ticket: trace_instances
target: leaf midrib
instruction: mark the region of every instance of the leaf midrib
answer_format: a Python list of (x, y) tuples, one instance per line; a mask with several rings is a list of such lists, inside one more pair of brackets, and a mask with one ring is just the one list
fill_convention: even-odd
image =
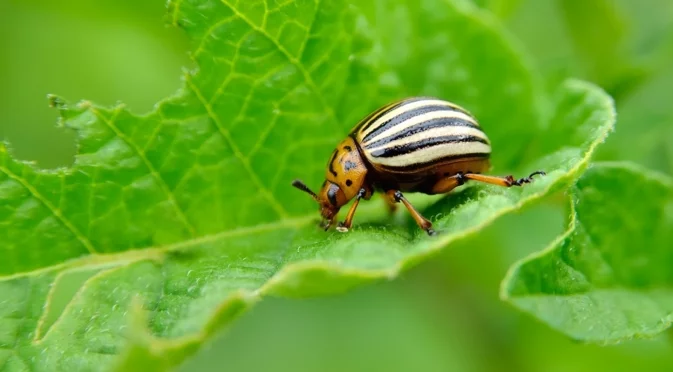
[(116, 266), (115, 263), (121, 264), (149, 259), (157, 260), (161, 258), (165, 253), (211, 242), (263, 232), (269, 232), (284, 229), (298, 228), (306, 225), (316, 218), (316, 214), (308, 214), (303, 216), (282, 219), (269, 223), (250, 226), (245, 226), (193, 238), (169, 244), (122, 251), (113, 253), (93, 254), (83, 257), (72, 259), (65, 262), (36, 269), (4, 276), (0, 276), (0, 282), (21, 277), (38, 275), (61, 269), (72, 269), (87, 266)]

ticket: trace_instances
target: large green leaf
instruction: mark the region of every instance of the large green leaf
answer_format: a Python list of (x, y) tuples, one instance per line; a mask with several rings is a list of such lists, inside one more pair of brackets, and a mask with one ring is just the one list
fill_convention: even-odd
[(673, 240), (673, 179), (627, 164), (599, 163), (585, 173), (574, 188), (568, 230), (545, 250), (523, 260), (515, 265), (503, 282), (502, 297), (556, 329), (575, 339), (588, 342), (612, 343), (628, 339), (656, 336), (673, 324), (673, 252), (670, 245)]
[[(336, 293), (373, 280), (390, 278), (459, 238), (473, 234), (497, 218), (565, 186), (581, 174), (596, 146), (604, 140), (614, 123), (613, 101), (600, 90), (583, 82), (569, 81), (549, 96), (539, 88), (536, 73), (491, 19), (463, 3), (440, 0), (351, 4), (341, 1), (293, 1), (271, 4), (265, 1), (178, 0), (169, 5), (169, 19), (188, 33), (197, 69), (184, 73), (185, 88), (142, 117), (120, 107), (104, 108), (85, 101), (74, 105), (54, 96), (51, 100), (61, 113), (61, 124), (78, 132), (78, 153), (73, 167), (48, 172), (12, 158), (3, 144), (0, 148), (0, 293), (0, 366), (7, 370), (99, 369), (114, 362), (129, 369), (168, 368), (181, 362), (250, 305), (265, 295), (302, 296)], [(481, 118), (495, 149), (494, 161), (498, 174), (515, 169), (519, 177), (542, 167), (548, 175), (523, 188), (506, 189), (479, 185), (443, 199), (416, 198), (431, 216), (441, 235), (428, 238), (409, 221), (403, 225), (387, 219), (380, 202), (364, 203), (349, 234), (319, 231), (315, 203), (289, 185), (296, 176), (318, 186), (331, 149), (365, 113), (391, 99), (413, 94), (436, 94), (466, 106)], [(54, 293), (75, 279), (83, 283), (67, 304), (60, 304)]]

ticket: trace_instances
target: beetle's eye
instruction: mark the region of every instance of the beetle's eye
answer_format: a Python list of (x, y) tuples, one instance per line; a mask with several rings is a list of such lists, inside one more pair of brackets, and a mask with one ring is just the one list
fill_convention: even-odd
[(336, 197), (337, 192), (339, 189), (337, 185), (332, 184), (329, 189), (327, 193), (327, 196), (330, 203), (334, 206), (336, 206), (337, 202)]

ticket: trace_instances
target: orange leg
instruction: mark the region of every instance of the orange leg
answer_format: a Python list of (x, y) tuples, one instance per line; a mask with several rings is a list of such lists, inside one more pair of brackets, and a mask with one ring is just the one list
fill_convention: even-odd
[(420, 228), (426, 231), (430, 235), (434, 235), (436, 234), (432, 227), (432, 223), (420, 214), (409, 202), (403, 195), (399, 190), (390, 190), (386, 192), (386, 193), (391, 201), (393, 201), (396, 203), (402, 202), (408, 210)]
[(447, 193), (457, 187), (465, 183), (465, 178), (462, 174), (460, 175), (457, 174), (455, 175), (440, 179), (433, 187), (431, 191), (434, 194), (440, 194)]
[(536, 171), (531, 174), (527, 177), (515, 180), (513, 176), (511, 175), (505, 177), (489, 176), (477, 174), (467, 174), (463, 175), (466, 179), (478, 181), (488, 183), (505, 187), (517, 186), (521, 186), (526, 183), (531, 183), (535, 175), (545, 175), (544, 171)]
[(397, 210), (398, 206), (396, 202), (391, 198), (386, 195), (385, 194), (384, 199), (388, 208), (389, 212), (391, 215)]
[(541, 171), (536, 171), (527, 177), (516, 180), (511, 175), (504, 177), (492, 176), (469, 173), (464, 174), (462, 173), (458, 173), (452, 176), (441, 179), (432, 187), (432, 192), (436, 194), (443, 193), (447, 193), (453, 189), (465, 183), (466, 181), (471, 180), (492, 184), (505, 187), (517, 186), (521, 186), (526, 183), (530, 183), (535, 175), (545, 175), (545, 173)]
[(361, 188), (355, 198), (355, 200), (348, 212), (344, 222), (339, 223), (336, 229), (340, 232), (346, 232), (350, 229), (354, 215), (361, 198), (365, 196), (366, 192), (365, 188)]

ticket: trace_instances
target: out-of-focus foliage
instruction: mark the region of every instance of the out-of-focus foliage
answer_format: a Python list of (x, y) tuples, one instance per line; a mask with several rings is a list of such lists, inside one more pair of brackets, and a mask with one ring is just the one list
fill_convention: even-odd
[[(509, 50), (509, 41), (464, 31), (494, 28), (491, 14), (463, 18), (466, 9), (460, 1), (456, 14), (426, 8), (435, 1), (411, 2), (412, 7), (380, 1), (360, 4), (364, 18), (355, 18), (357, 32), (353, 45), (357, 57), (343, 91), (361, 93), (343, 96), (335, 112), (342, 131), (350, 127), (355, 119), (385, 99), (400, 94), (428, 93), (442, 95), (473, 108), (495, 142), (507, 143), (495, 159), (498, 169), (532, 168), (540, 155), (570, 146), (578, 147), (579, 154), (567, 150), (538, 163), (552, 169), (570, 169), (598, 134), (591, 129), (601, 125), (600, 95), (581, 93), (586, 85), (562, 81), (576, 75), (600, 84), (616, 97), (621, 121), (599, 155), (606, 159), (632, 159), (665, 171), (671, 163), (664, 153), (671, 122), (666, 106), (666, 81), (660, 77), (667, 65), (665, 36), (672, 18), (665, 3), (652, 13), (624, 2), (550, 2), (490, 0), (477, 2), (502, 20), (532, 53), (542, 73), (532, 68), (516, 49)], [(497, 285), (511, 262), (548, 244), (562, 229), (558, 208), (546, 207), (503, 219), (474, 236), (451, 245), (452, 249), (393, 283), (369, 288), (340, 298), (292, 302), (280, 299), (262, 303), (209, 351), (183, 367), (187, 370), (254, 370), (274, 368), (280, 370), (409, 370), (422, 366), (426, 370), (538, 370), (553, 365), (560, 370), (630, 369), (667, 370), (672, 361), (668, 342), (648, 342), (608, 348), (576, 345), (498, 302)], [(10, 15), (0, 26), (1, 42), (9, 41), (6, 58), (0, 59), (2, 79), (0, 133), (11, 139), (19, 158), (38, 159), (43, 166), (71, 164), (72, 144), (62, 130), (49, 132), (54, 112), (39, 110), (48, 91), (73, 99), (82, 97), (104, 105), (123, 100), (133, 113), (147, 112), (153, 103), (176, 90), (180, 66), (195, 67), (182, 53), (189, 48), (175, 29), (161, 29), (162, 3), (138, 7), (133, 1), (65, 4), (46, 3), (0, 3), (0, 17)], [(110, 357), (90, 354), (93, 350), (71, 342), (86, 327), (101, 336), (86, 339), (104, 347), (118, 345), (104, 330), (100, 315), (114, 315), (102, 294), (112, 293), (113, 302), (145, 285), (147, 295), (159, 290), (157, 278), (139, 264), (125, 269), (129, 281), (106, 275), (107, 266), (85, 266), (94, 261), (81, 261), (88, 270), (63, 271), (51, 293), (49, 309), (39, 329), (52, 329), (60, 344), (40, 357), (67, 347), (73, 358), (61, 366), (85, 363), (102, 366)], [(136, 318), (141, 330), (132, 333), (136, 348), (126, 355), (130, 366), (139, 369), (175, 364), (202, 342), (157, 343), (142, 327), (157, 337), (157, 330), (179, 329), (169, 316), (183, 300), (160, 298), (148, 319)], [(552, 174), (546, 182), (534, 184), (523, 195), (493, 188), (473, 188), (428, 208), (429, 212), (451, 213), (438, 224), (456, 233), (480, 222), (469, 217), (471, 200), (485, 218), (512, 203), (522, 203), (544, 191), (560, 174)], [(1, 334), (0, 365), (10, 369), (17, 367), (12, 329), (40, 339), (44, 334), (29, 334), (41, 312), (39, 300), (25, 298), (15, 286), (15, 305), (34, 303), (29, 318), (17, 306), (5, 307), (4, 319), (11, 319)], [(345, 289), (363, 280), (326, 278), (322, 269), (288, 277), (276, 287), (275, 293), (332, 292), (326, 284)], [(317, 256), (341, 260), (347, 247), (371, 248), (366, 231), (355, 231), (353, 239), (331, 243)], [(209, 336), (247, 304), (235, 301), (228, 304), (205, 334)], [(556, 109), (552, 133), (528, 146), (526, 156), (520, 157), (521, 145), (538, 136), (535, 124), (544, 126), (551, 117), (550, 107)], [(366, 258), (367, 267), (405, 249), (404, 238), (415, 226), (400, 232), (399, 250), (388, 247)], [(315, 185), (325, 159), (316, 145), (307, 176)], [(161, 264), (169, 269), (175, 262), (198, 268), (206, 255), (169, 258)], [(67, 109), (63, 113), (80, 115), (79, 123), (95, 129), (107, 124), (102, 121), (81, 121), (92, 109), (84, 106), (82, 111)], [(214, 260), (209, 273), (222, 272), (221, 284), (233, 278), (224, 263)], [(447, 21), (469, 37), (450, 37), (440, 26)], [(52, 276), (48, 273), (34, 278), (37, 298)], [(340, 136), (337, 129), (319, 145), (327, 153)], [(213, 292), (205, 292), (215, 305), (228, 291), (213, 287)], [(28, 340), (22, 356), (30, 359), (39, 349)], [(216, 60), (205, 78), (226, 74)], [(602, 31), (587, 28), (592, 13), (602, 22)], [(547, 98), (538, 82), (541, 76), (557, 99)], [(259, 8), (238, 9), (255, 23)], [(498, 54), (508, 62), (494, 70), (488, 65)], [(231, 244), (220, 250), (209, 246), (208, 253), (231, 255)], [(48, 260), (54, 250), (33, 260), (20, 260), (23, 265)], [(159, 293), (174, 293), (183, 284), (175, 281)], [(452, 50), (471, 50), (474, 44), (489, 47), (454, 56)], [(383, 214), (364, 211), (364, 220), (383, 219)], [(481, 92), (512, 99), (491, 102)], [(243, 256), (252, 253), (250, 243), (240, 248)], [(186, 23), (197, 34), (200, 20)], [(243, 235), (235, 240), (251, 243), (252, 236)], [(199, 324), (198, 313), (192, 319), (183, 324)], [(308, 201), (302, 200), (304, 210), (313, 211)], [(569, 334), (573, 325), (556, 328)], [(293, 38), (288, 38), (287, 50), (292, 53)], [(555, 39), (549, 39), (542, 30), (554, 32)], [(515, 90), (507, 79), (523, 84)], [(412, 250), (433, 248), (422, 243)], [(488, 84), (502, 84), (502, 93)], [(621, 58), (619, 65), (605, 55)], [(220, 39), (210, 41), (217, 51)], [(482, 74), (507, 70), (508, 74)], [(562, 84), (572, 93), (563, 95)], [(511, 102), (527, 102), (514, 108)], [(371, 73), (381, 74), (374, 82)]]
[(48, 168), (70, 164), (74, 153), (74, 133), (55, 127), (57, 113), (46, 104), (46, 94), (57, 93), (74, 101), (88, 99), (108, 106), (122, 100), (134, 113), (148, 112), (158, 100), (171, 94), (181, 85), (178, 78), (182, 66), (191, 66), (186, 51), (188, 47), (184, 33), (174, 28), (166, 28), (164, 18), (165, 4), (160, 1), (140, 2), (114, 0), (58, 2), (39, 0), (22, 1), (10, 0), (0, 2), (0, 83), (0, 138), (10, 139), (18, 158), (37, 161), (39, 165)]
[(551, 86), (570, 76), (583, 78), (602, 86), (615, 99), (619, 118), (617, 129), (598, 153), (597, 159), (608, 160), (631, 160), (673, 175), (673, 111), (670, 106), (673, 96), (669, 89), (673, 84), (673, 2), (666, 0), (647, 0), (641, 1), (619, 0), (557, 0), (547, 1), (525, 0), (474, 0), (487, 9), (492, 9), (531, 53)]

